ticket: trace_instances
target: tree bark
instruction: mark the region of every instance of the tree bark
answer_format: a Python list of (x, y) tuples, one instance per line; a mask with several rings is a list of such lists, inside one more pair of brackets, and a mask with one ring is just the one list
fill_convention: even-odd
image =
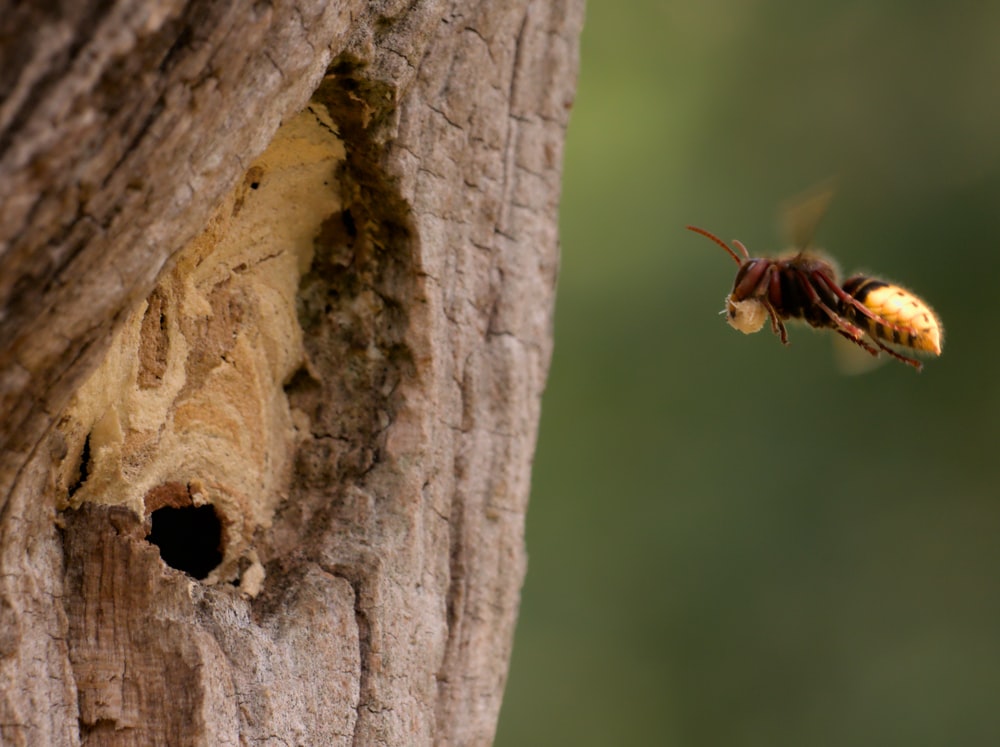
[(20, 3), (0, 13), (0, 677), (0, 744), (486, 744), (492, 740), (504, 685), (525, 562), (523, 529), (540, 399), (550, 355), (562, 144), (574, 87), (583, 0), (226, 3), (212, 0)]

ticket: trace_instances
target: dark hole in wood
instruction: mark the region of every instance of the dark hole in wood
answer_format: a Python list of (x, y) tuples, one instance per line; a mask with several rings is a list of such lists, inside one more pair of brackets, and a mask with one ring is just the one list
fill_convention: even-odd
[(353, 239), (357, 237), (357, 227), (350, 209), (346, 209), (341, 213), (344, 227), (349, 237)]
[(212, 505), (179, 507), (166, 507), (155, 510), (151, 515), (152, 529), (146, 540), (159, 547), (161, 557), (165, 563), (171, 567), (184, 572), (199, 580), (204, 579), (222, 561), (222, 524)]
[(81, 451), (80, 464), (77, 479), (68, 487), (68, 495), (71, 497), (79, 490), (86, 481), (89, 475), (89, 467), (91, 458), (90, 437), (89, 432), (86, 437)]

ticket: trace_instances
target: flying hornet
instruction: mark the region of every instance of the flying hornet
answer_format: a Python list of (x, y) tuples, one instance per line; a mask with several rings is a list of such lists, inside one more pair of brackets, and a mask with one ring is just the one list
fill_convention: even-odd
[(769, 319), (772, 331), (785, 345), (789, 344), (784, 320), (799, 319), (818, 329), (831, 329), (875, 357), (882, 352), (921, 371), (922, 362), (888, 345), (936, 356), (942, 351), (943, 330), (940, 320), (927, 303), (909, 291), (895, 284), (860, 274), (851, 277), (841, 284), (833, 261), (811, 248), (812, 237), (832, 195), (831, 190), (820, 190), (785, 211), (793, 252), (777, 258), (752, 257), (743, 243), (735, 239), (731, 246), (707, 230), (689, 225), (687, 229), (705, 236), (727, 251), (739, 268), (724, 311), (730, 326), (746, 334), (758, 332)]

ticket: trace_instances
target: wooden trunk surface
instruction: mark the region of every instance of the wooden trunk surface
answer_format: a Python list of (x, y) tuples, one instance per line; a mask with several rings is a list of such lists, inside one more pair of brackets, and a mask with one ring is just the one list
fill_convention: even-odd
[[(583, 0), (226, 3), (207, 0), (21, 3), (0, 16), (0, 437), (0, 744), (487, 744), (493, 736), (504, 686), (525, 565), (523, 533), (540, 400), (549, 361), (558, 252), (557, 217), (563, 141), (574, 90)], [(166, 564), (150, 538), (161, 510), (193, 511), (201, 505), (217, 519), (219, 556), (202, 580)]]

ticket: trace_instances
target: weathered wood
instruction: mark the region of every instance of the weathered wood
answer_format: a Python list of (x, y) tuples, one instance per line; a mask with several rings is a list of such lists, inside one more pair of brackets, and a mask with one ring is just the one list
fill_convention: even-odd
[[(0, 722), (0, 744), (26, 744), (484, 744), (492, 739), (507, 669), (524, 567), (523, 527), (539, 403), (551, 348), (551, 316), (557, 261), (557, 211), (562, 145), (574, 84), (583, 0), (241, 3), (117, 0), (110, 3), (24, 3), (0, 13), (0, 388)], [(149, 537), (152, 510), (205, 505), (218, 517), (222, 555), (203, 581), (165, 564)]]

